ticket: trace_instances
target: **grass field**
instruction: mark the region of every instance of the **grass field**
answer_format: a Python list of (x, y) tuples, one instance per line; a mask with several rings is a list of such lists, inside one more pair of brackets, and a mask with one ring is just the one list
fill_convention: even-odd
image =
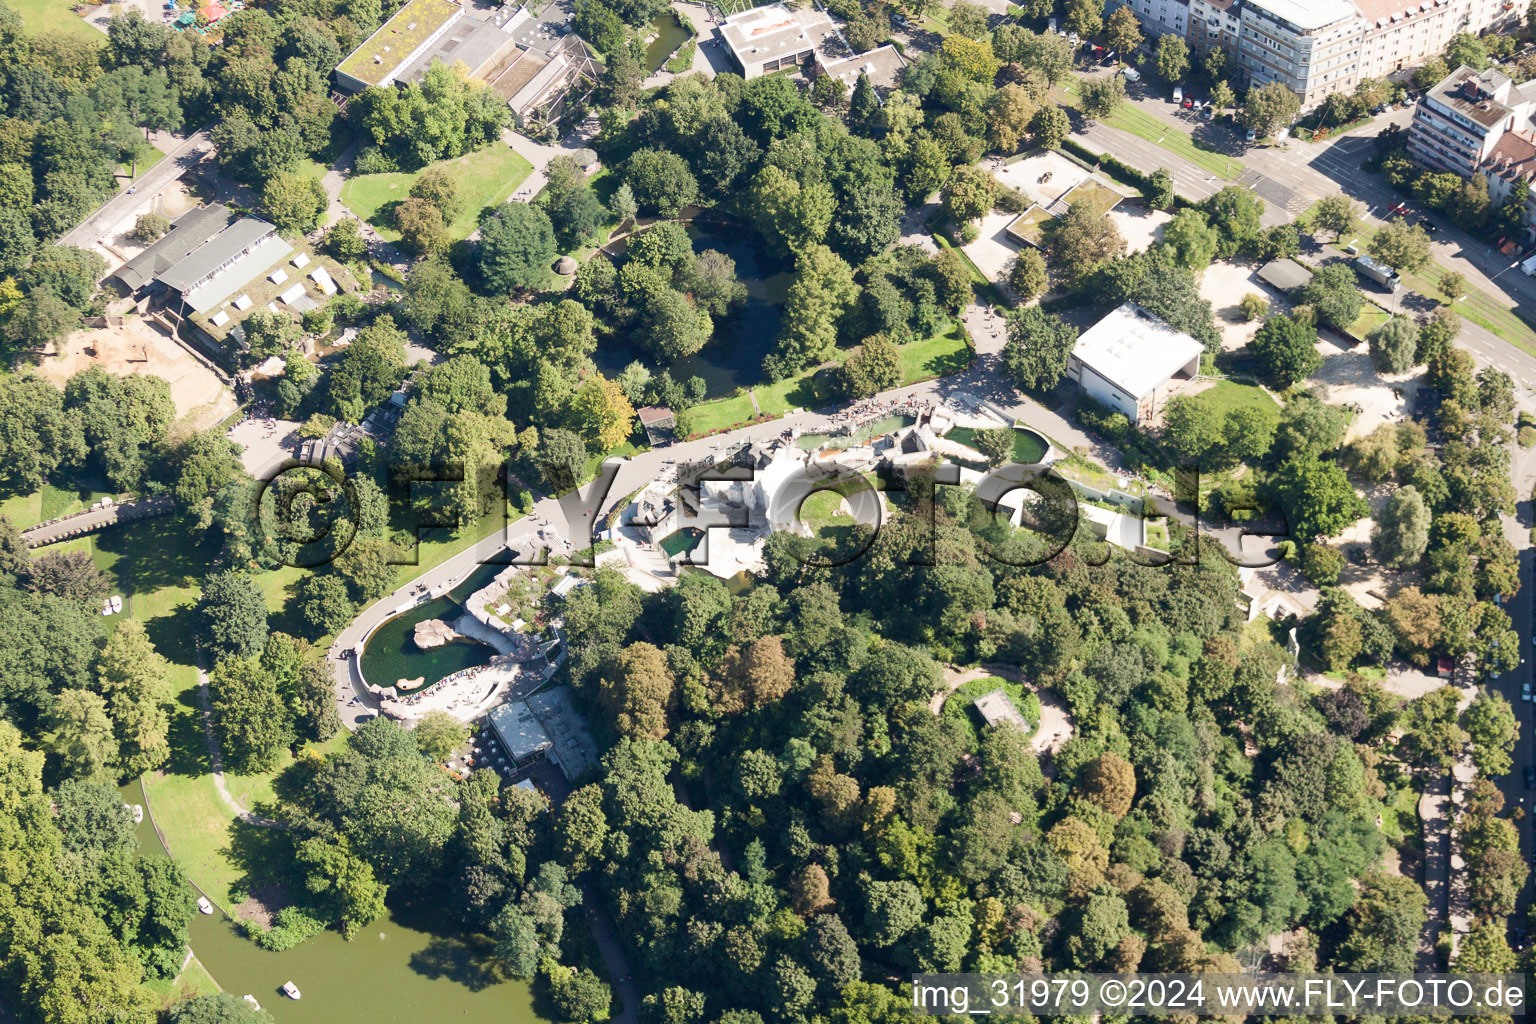
[(24, 30), (31, 35), (47, 30), (61, 32), (103, 44), (106, 39), (105, 35), (72, 11), (73, 0), (14, 0), (8, 5), (22, 16)]
[(1195, 396), (1195, 401), (1210, 408), (1217, 416), (1224, 417), (1227, 413), (1240, 408), (1255, 408), (1272, 420), (1278, 421), (1280, 408), (1273, 399), (1259, 387), (1241, 384), (1226, 379)]
[(18, 530), (24, 530), (39, 523), (86, 508), (91, 503), (104, 496), (105, 492), (94, 491), (79, 493), (46, 484), (38, 491), (23, 495), (15, 495), (0, 502), (0, 514), (9, 519)]
[[(957, 373), (970, 364), (972, 351), (959, 323), (952, 323), (943, 331), (924, 339), (913, 341), (899, 347), (903, 373), (902, 386)], [(796, 409), (811, 410), (830, 404), (836, 399), (822, 389), (827, 377), (809, 371), (777, 382), (753, 386), (751, 390), (762, 413), (770, 417), (780, 417)], [(715, 432), (749, 420), (754, 416), (752, 395), (744, 394), (703, 403), (685, 412), (687, 434)], [(839, 351), (836, 358), (841, 361), (848, 353)]]
[(1367, 302), (1363, 308), (1361, 314), (1346, 333), (1357, 340), (1365, 340), (1369, 333), (1388, 321), (1392, 314), (1373, 303)]
[[(1129, 103), (1121, 103), (1112, 115), (1102, 123), (1157, 144), (1224, 180), (1237, 181), (1246, 169), (1242, 161), (1222, 154), (1195, 139), (1186, 131), (1162, 120)], [(1050, 96), (1064, 105), (1080, 109), (1080, 92), (1075, 82), (1067, 82), (1051, 89)]]
[(467, 155), (438, 162), (416, 173), (390, 173), (353, 176), (342, 187), (341, 202), (373, 225), (386, 240), (397, 241), (400, 236), (393, 226), (393, 206), (408, 196), (411, 185), (419, 173), (436, 168), (447, 169), (457, 185), (461, 210), (447, 228), (454, 241), (464, 239), (475, 230), (481, 210), (504, 203), (533, 170), (528, 161), (501, 143), (497, 142)]

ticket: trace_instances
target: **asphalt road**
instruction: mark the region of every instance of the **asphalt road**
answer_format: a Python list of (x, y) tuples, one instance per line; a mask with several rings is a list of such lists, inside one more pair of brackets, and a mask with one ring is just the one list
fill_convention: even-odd
[(215, 151), (205, 128), (190, 136), (158, 163), (142, 174), (128, 187), (110, 199), (73, 229), (60, 238), (59, 244), (88, 247), (101, 239), (112, 226), (122, 221), (148, 196), (156, 193), (178, 179), (199, 162)]

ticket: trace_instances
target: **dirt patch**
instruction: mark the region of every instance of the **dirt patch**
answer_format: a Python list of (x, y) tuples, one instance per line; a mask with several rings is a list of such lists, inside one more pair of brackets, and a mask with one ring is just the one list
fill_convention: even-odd
[(1162, 238), (1163, 227), (1172, 220), (1172, 215), (1166, 212), (1139, 205), (1122, 204), (1109, 213), (1110, 219), (1126, 242), (1128, 253), (1140, 253)]
[(38, 370), (61, 389), (69, 376), (95, 365), (118, 377), (139, 373), (160, 377), (168, 382), (178, 418), (196, 431), (217, 425), (238, 407), (233, 394), (218, 377), (154, 325), (137, 316), (130, 316), (119, 326), (84, 329), (73, 333), (58, 346), (54, 355), (44, 358)]
[(1273, 301), (1266, 293), (1253, 270), (1249, 267), (1223, 262), (1213, 264), (1204, 271), (1199, 288), (1200, 297), (1211, 302), (1224, 352), (1245, 348), (1262, 325), (1262, 319), (1245, 323), (1238, 309), (1239, 303), (1245, 294), (1254, 293)]
[(235, 907), (231, 916), (236, 920), (249, 923), (265, 930), (272, 926), (273, 919), (279, 911), (295, 904), (291, 894), (282, 884), (269, 882), (259, 886), (248, 895), (246, 900)]
[(1332, 341), (1319, 341), (1317, 349), (1325, 360), (1315, 375), (1307, 381), (1308, 385), (1320, 385), (1324, 391), (1324, 402), (1349, 408), (1355, 415), (1346, 433), (1345, 443), (1370, 434), (1381, 424), (1399, 422), (1405, 419), (1414, 395), (1423, 382), (1416, 369), (1400, 375), (1379, 374), (1371, 363), (1368, 346), (1363, 342), (1351, 348)]

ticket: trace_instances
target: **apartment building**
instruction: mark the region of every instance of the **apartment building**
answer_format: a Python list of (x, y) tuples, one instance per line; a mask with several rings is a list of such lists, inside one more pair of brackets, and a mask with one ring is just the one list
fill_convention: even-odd
[(1181, 37), (1187, 37), (1190, 23), (1191, 0), (1111, 0), (1106, 9), (1106, 14), (1121, 6), (1130, 6), (1148, 35), (1155, 37), (1171, 34)]
[(1506, 134), (1530, 130), (1529, 118), (1536, 101), (1536, 82), (1522, 88), (1516, 87), (1508, 76), (1492, 68), (1480, 72), (1463, 65), (1426, 93), (1416, 108), (1409, 135), (1408, 152), (1420, 164), (1465, 176), (1474, 173), (1488, 161)]
[[(1521, 16), (1513, 0), (1189, 0), (1186, 35), (1192, 51), (1200, 57), (1218, 45), (1226, 49), (1247, 86), (1279, 81), (1299, 95), (1303, 111), (1317, 106), (1331, 93), (1353, 91), (1362, 79), (1383, 77), (1418, 65), (1443, 49), (1457, 32), (1480, 32)], [(1159, 0), (1128, 0), (1149, 32), (1167, 31)]]
[(1201, 58), (1218, 46), (1233, 54), (1237, 51), (1240, 29), (1238, 0), (1191, 0), (1188, 25), (1187, 40), (1193, 54)]
[(1397, 71), (1417, 67), (1430, 57), (1442, 52), (1453, 36), (1459, 32), (1469, 3), (1452, 0), (1354, 0), (1364, 23), (1360, 50), (1359, 79), (1384, 78)]
[(1246, 75), (1251, 87), (1278, 81), (1300, 97), (1302, 109), (1314, 108), (1331, 92), (1352, 90), (1358, 79), (1357, 71), (1361, 41), (1361, 19), (1353, 4), (1345, 0), (1242, 0), (1239, 17), (1240, 31), (1236, 62)]
[[(1419, 103), (1409, 130), (1408, 153), (1414, 160), (1430, 168), (1466, 176), (1476, 173), (1485, 176), (1493, 204), (1502, 204), (1521, 180), (1536, 189), (1536, 125), (1531, 120), (1536, 111), (1536, 81), (1517, 87), (1508, 76), (1493, 68), (1480, 72), (1463, 65), (1426, 93)], [(1524, 214), (1527, 225), (1536, 225), (1536, 195), (1526, 201)]]

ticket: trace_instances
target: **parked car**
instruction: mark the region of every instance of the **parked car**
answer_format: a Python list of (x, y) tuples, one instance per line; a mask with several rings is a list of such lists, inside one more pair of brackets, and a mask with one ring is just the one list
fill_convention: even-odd
[(1248, 129), (1245, 135), (1245, 140), (1251, 142), (1256, 140), (1257, 134), (1254, 129)]
[(1181, 106), (1184, 108), (1190, 108), (1193, 104), (1193, 98), (1185, 97), (1182, 101)]
[(1173, 102), (1177, 104), (1183, 100), (1184, 94), (1182, 86), (1175, 86), (1173, 90)]
[(1527, 789), (1536, 788), (1536, 767), (1529, 765), (1525, 765), (1525, 778)]
[(1141, 76), (1139, 72), (1134, 67), (1126, 66), (1121, 72), (1128, 82), (1136, 82), (1140, 80)]
[(1207, 121), (1212, 121), (1215, 117), (1215, 110), (1214, 106), (1210, 104), (1206, 104), (1202, 113), (1203, 118)]

